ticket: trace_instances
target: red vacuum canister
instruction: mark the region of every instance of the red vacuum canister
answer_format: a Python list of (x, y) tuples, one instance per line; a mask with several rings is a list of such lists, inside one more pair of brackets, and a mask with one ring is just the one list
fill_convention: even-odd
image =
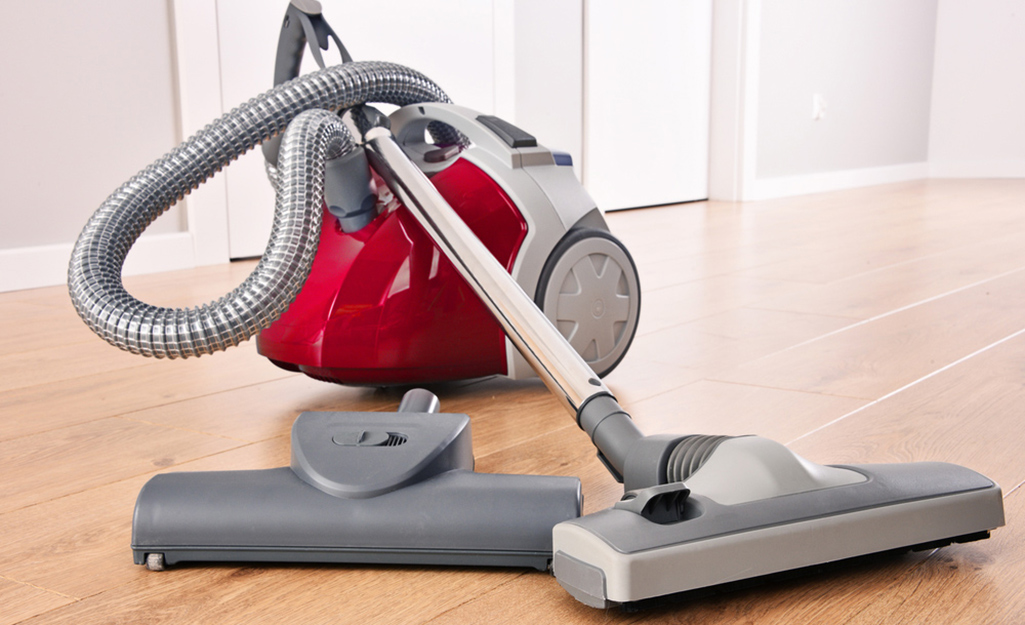
[[(625, 353), (635, 331), (639, 309), (639, 282), (635, 265), (623, 245), (609, 234), (602, 215), (576, 179), (568, 155), (546, 150), (530, 135), (504, 121), (449, 104), (423, 104), (401, 108), (389, 119), (397, 141), (486, 247), (513, 276), (599, 374), (608, 373)], [(517, 378), (533, 375), (484, 305), (406, 209), (375, 174), (378, 215), (356, 232), (345, 232), (326, 207), (318, 248), (308, 280), (289, 309), (257, 338), (258, 351), (279, 366), (327, 381), (357, 385), (403, 385), (446, 381), (502, 374)], [(435, 121), (449, 124), (466, 139), (462, 146), (438, 146), (427, 141), (427, 125)]]

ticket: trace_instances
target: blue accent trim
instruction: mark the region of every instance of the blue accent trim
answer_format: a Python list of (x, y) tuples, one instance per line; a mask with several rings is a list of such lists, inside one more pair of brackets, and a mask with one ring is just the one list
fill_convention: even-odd
[(553, 157), (557, 166), (572, 166), (573, 164), (571, 155), (569, 153), (560, 151), (554, 151), (553, 149), (552, 153)]

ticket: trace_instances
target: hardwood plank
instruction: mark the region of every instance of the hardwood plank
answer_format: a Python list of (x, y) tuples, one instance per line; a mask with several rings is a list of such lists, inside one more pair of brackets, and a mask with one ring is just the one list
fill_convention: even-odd
[(741, 307), (753, 307), (760, 301), (801, 287), (790, 283), (749, 278), (736, 275), (726, 275), (667, 287), (644, 295), (643, 310), (637, 332), (640, 336)]
[(966, 239), (963, 227), (937, 232), (914, 233), (914, 237), (922, 239), (909, 244), (906, 229), (896, 228), (892, 231), (864, 233), (865, 241), (860, 242), (847, 235), (848, 244), (843, 246), (830, 246), (819, 249), (812, 247), (802, 256), (745, 270), (741, 274), (762, 279), (812, 283), (818, 285), (854, 278), (867, 273), (888, 271), (906, 265), (952, 256), (966, 243), (984, 245), (1007, 234), (1008, 230), (1020, 237), (1023, 229), (1017, 224), (1008, 229), (1003, 222), (987, 223), (990, 229)]
[[(293, 377), (210, 395), (125, 414), (123, 418), (251, 441), (288, 435), (295, 418), (303, 411), (395, 411), (406, 388), (374, 389), (345, 387), (316, 381), (304, 376)], [(475, 453), (480, 454), (534, 437), (553, 428), (560, 428), (573, 421), (538, 379), (516, 381), (497, 377), (466, 383), (427, 385), (427, 389), (439, 396), (442, 412), (468, 414), (471, 418)]]
[(640, 401), (687, 385), (700, 379), (705, 375), (700, 370), (679, 366), (670, 363), (648, 360), (629, 352), (624, 359), (611, 374), (602, 379), (623, 406), (631, 406)]
[(735, 308), (725, 312), (636, 337), (629, 351), (619, 366), (605, 381), (623, 404), (628, 406), (645, 399), (680, 388), (718, 371), (744, 363), (848, 325), (851, 320), (821, 315), (810, 315), (750, 308)]
[(0, 393), (7, 391), (44, 384), (53, 384), (80, 377), (86, 374), (92, 375), (134, 368), (145, 362), (142, 357), (117, 349), (100, 349), (105, 345), (97, 345), (93, 340), (21, 352), (11, 355), (0, 356)]
[(318, 381), (303, 375), (291, 375), (284, 378), (195, 397), (122, 414), (127, 419), (249, 441), (258, 441), (279, 436), (287, 436), (296, 417), (303, 411), (363, 411), (389, 409), (391, 400), (370, 389), (346, 387)]
[(864, 400), (804, 392), (702, 380), (691, 385), (630, 405), (631, 414), (646, 434), (665, 433), (692, 434), (726, 434), (733, 435), (756, 434), (783, 441), (802, 435), (864, 405)]
[[(925, 181), (860, 189), (840, 194), (822, 194), (740, 205), (712, 202), (610, 214), (608, 218), (618, 236), (628, 244), (642, 269), (642, 278), (654, 269), (678, 267), (685, 273), (689, 262), (735, 263), (734, 257), (741, 255), (749, 259), (732, 269), (752, 276), (785, 281), (827, 282), (862, 272), (868, 267), (880, 267), (948, 251), (964, 245), (1023, 230), (1016, 210), (1025, 199), (1021, 184), (1006, 185), (996, 190), (964, 181)], [(661, 287), (666, 273), (660, 271), (645, 287)], [(712, 266), (708, 275), (716, 275), (721, 271)], [(848, 242), (843, 246), (833, 245), (837, 239)], [(963, 210), (969, 204), (974, 210)]]
[[(197, 359), (179, 360), (159, 360), (137, 357), (137, 367), (65, 380), (52, 386), (46, 383), (44, 372), (40, 372), (40, 385), (0, 393), (0, 413), (18, 415), (17, 419), (7, 420), (0, 432), (0, 440), (8, 440), (80, 423), (268, 381), (298, 375), (281, 370), (255, 353), (255, 343), (249, 342), (223, 352)], [(116, 350), (101, 341), (93, 348), (99, 350)]]
[[(573, 419), (543, 385), (540, 381), (535, 379), (515, 381), (499, 377), (494, 377), (477, 383), (463, 386), (444, 386), (430, 388), (439, 396), (442, 412), (462, 413), (470, 416), (475, 455), (478, 461), (490, 454), (545, 437), (568, 426), (575, 427)], [(492, 471), (477, 464), (477, 471)], [(504, 470), (494, 472), (510, 472)]]
[(572, 598), (557, 582), (553, 576), (525, 575), (493, 589), (451, 610), (424, 622), (434, 625), (462, 624), (471, 623), (495, 625), (504, 624), (513, 625), (525, 623), (620, 623), (629, 622), (637, 617), (616, 610), (601, 611), (588, 607)]
[(861, 319), (866, 319), (970, 286), (1025, 267), (1025, 249), (1021, 246), (1022, 235), (1016, 234), (988, 241), (983, 244), (962, 247), (947, 253), (933, 255), (909, 262), (869, 271), (844, 279), (791, 292), (760, 302), (758, 306), (770, 309), (809, 313), (834, 314)]
[(0, 512), (6, 512), (150, 471), (157, 467), (165, 467), (241, 445), (240, 441), (129, 421), (115, 417), (64, 428), (0, 443), (0, 472), (6, 477), (0, 484)]
[(0, 612), (0, 625), (12, 625), (31, 617), (73, 602), (74, 598), (64, 596), (9, 579), (0, 577), (0, 606), (4, 606)]
[(847, 330), (737, 367), (714, 376), (717, 380), (872, 399), (877, 398), (1020, 329), (1022, 325), (1017, 312), (1025, 306), (1025, 271), (921, 305), (872, 322), (853, 326)]
[(637, 336), (626, 358), (636, 358), (698, 370), (706, 374), (741, 364), (846, 327), (852, 323), (851, 319), (822, 315), (813, 315), (744, 307), (736, 307), (683, 324)]
[(29, 302), (12, 301), (0, 303), (0, 323), (9, 330), (0, 335), (0, 357), (27, 351), (59, 347), (79, 343), (91, 342), (97, 338), (78, 317), (69, 304), (64, 308), (57, 308)]
[(470, 598), (523, 575), (545, 576), (544, 574), (502, 569), (328, 566), (257, 566), (247, 567), (218, 566), (198, 568), (184, 567), (158, 574), (142, 574), (137, 580), (23, 622), (28, 624), (73, 622), (82, 624), (118, 622), (143, 623), (190, 622), (214, 622), (227, 625), (259, 622), (376, 623), (419, 623), (463, 603)]
[(1025, 337), (1023, 333), (911, 387), (791, 443), (791, 448), (815, 461), (834, 463), (942, 461), (959, 463), (983, 473), (1008, 489), (1025, 480), (1025, 463), (1008, 460), (1020, 457), (1020, 451), (1025, 445), (1025, 433), (1020, 426), (1022, 389), (1022, 364), (1025, 360)]
[[(698, 244), (690, 247), (690, 254), (678, 257), (656, 260), (642, 259), (637, 261), (642, 294), (647, 294), (668, 287), (707, 278), (739, 273), (802, 256), (804, 250), (781, 246), (763, 246), (744, 245), (718, 250), (703, 250)], [(643, 241), (645, 237), (641, 235), (624, 242), (630, 250), (637, 248), (646, 249), (651, 243)], [(677, 249), (675, 245), (668, 249)]]
[(67, 286), (61, 285), (56, 286), (44, 287), (32, 289), (27, 289), (0, 293), (0, 303), (19, 302), (26, 302), (46, 306), (45, 305), (63, 307), (70, 302)]

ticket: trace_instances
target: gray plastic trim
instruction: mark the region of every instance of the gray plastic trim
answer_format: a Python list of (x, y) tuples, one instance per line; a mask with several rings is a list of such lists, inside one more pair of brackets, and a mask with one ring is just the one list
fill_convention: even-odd
[(366, 226), (377, 216), (376, 205), (376, 196), (371, 185), (371, 175), (365, 152), (362, 148), (356, 148), (347, 154), (326, 161), (324, 175), (324, 199), (328, 209), (337, 219), (342, 230), (348, 233), (355, 232)]
[(553, 556), (552, 565), (553, 574), (557, 577), (560, 585), (579, 601), (591, 607), (602, 609), (609, 607), (607, 600), (606, 579), (604, 572), (599, 568), (588, 564), (561, 551), (557, 551)]
[(868, 479), (863, 473), (845, 468), (818, 465), (800, 457), (778, 442), (756, 436), (742, 436), (716, 441), (713, 453), (684, 480), (693, 491), (721, 504), (730, 505), (863, 482)]

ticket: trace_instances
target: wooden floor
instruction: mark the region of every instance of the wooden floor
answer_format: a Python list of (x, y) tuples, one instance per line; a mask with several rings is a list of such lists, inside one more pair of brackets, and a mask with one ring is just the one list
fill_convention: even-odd
[[(748, 204), (708, 202), (611, 214), (608, 220), (640, 265), (643, 291), (642, 322), (631, 352), (607, 381), (646, 433), (760, 434), (780, 440), (811, 460), (828, 463), (939, 460), (961, 463), (993, 477), (1003, 488), (1008, 524), (985, 541), (856, 566), (829, 574), (638, 613), (595, 611), (576, 602), (548, 574), (518, 570), (359, 566), (194, 566), (155, 574), (133, 564), (129, 545), (133, 503), (142, 484), (157, 472), (275, 467), (288, 464), (290, 423), (301, 410), (394, 410), (400, 396), (393, 391), (336, 387), (282, 371), (257, 355), (252, 344), (193, 361), (155, 361), (119, 352), (91, 334), (77, 318), (62, 287), (0, 294), (0, 625), (12, 623), (516, 623), (1025, 623), (1025, 425), (1025, 180), (931, 180)], [(438, 388), (443, 410), (471, 414), (478, 471), (573, 475), (582, 478), (586, 513), (607, 508), (622, 492), (597, 461), (587, 438), (539, 383), (490, 379)], [(216, 298), (243, 279), (252, 262), (128, 279), (129, 290), (150, 303), (190, 305)]]

